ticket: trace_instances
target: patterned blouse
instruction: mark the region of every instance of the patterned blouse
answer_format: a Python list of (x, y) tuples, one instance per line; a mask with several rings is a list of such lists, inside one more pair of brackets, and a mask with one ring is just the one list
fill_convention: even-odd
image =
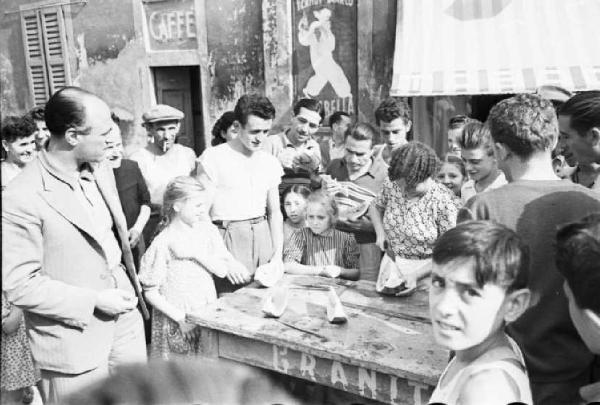
[(309, 228), (306, 227), (293, 232), (284, 250), (284, 262), (295, 261), (301, 264), (313, 266), (317, 266), (336, 265), (346, 269), (357, 269), (359, 252), (357, 243), (353, 235), (345, 232), (334, 229), (330, 229), (320, 234), (313, 233)]
[(408, 259), (425, 259), (431, 256), (434, 244), (439, 236), (456, 225), (457, 214), (460, 207), (460, 200), (448, 189), (440, 183), (433, 183), (430, 189), (420, 198), (407, 198), (403, 188), (398, 183), (386, 178), (383, 184), (382, 189), (376, 200), (377, 207), (384, 210), (383, 223), (386, 236), (394, 252), (401, 257)]

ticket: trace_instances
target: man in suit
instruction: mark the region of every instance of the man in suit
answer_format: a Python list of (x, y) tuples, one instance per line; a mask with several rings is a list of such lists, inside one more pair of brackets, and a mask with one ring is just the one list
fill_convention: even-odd
[(24, 310), (32, 354), (41, 371), (41, 391), (45, 403), (61, 403), (67, 395), (90, 383), (106, 376), (111, 369), (122, 363), (146, 361), (145, 342), (141, 313), (148, 315), (136, 276), (123, 212), (120, 206), (112, 173), (106, 165), (101, 164), (106, 154), (106, 137), (112, 127), (109, 108), (102, 100), (87, 91), (74, 87), (67, 87), (54, 94), (46, 105), (45, 116), (51, 135), (47, 148), (3, 191), (2, 224), (2, 264), (3, 288), (10, 302)]

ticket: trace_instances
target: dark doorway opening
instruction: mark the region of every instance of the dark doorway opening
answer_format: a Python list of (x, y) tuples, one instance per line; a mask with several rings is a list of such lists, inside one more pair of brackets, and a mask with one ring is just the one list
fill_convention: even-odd
[(190, 147), (199, 155), (206, 148), (203, 131), (200, 72), (198, 66), (177, 66), (173, 67), (156, 67), (152, 68), (157, 102), (160, 104), (166, 104), (176, 108), (184, 112), (185, 116), (177, 139), (177, 143)]

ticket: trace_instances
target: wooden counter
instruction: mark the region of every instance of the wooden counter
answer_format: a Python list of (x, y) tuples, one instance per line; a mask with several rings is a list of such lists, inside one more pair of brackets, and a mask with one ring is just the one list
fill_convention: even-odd
[[(383, 297), (374, 291), (374, 283), (362, 281), (358, 282), (307, 276), (286, 276), (281, 282), (289, 287), (290, 299), (285, 313), (278, 319), (266, 318), (262, 312), (262, 301), (268, 289), (245, 288), (223, 297), (200, 313), (190, 315), (190, 320), (202, 328), (203, 356), (226, 358), (337, 388), (379, 401), (394, 404), (426, 404), (429, 397), (448, 359), (448, 352), (434, 344), (429, 318), (426, 286), (422, 285), (413, 296), (404, 298)], [(349, 322), (339, 325), (329, 324), (326, 315), (327, 286), (334, 286), (344, 306)]]

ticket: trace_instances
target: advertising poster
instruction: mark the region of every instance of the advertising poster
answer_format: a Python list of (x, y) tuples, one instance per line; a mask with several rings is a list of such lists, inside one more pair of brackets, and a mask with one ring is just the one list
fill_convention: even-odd
[(307, 97), (314, 98), (322, 101), (327, 116), (336, 111), (345, 111), (351, 114), (356, 114), (357, 97), (357, 9), (356, 0), (294, 0), (292, 4), (293, 36), (293, 71), (295, 90), (295, 100)]

